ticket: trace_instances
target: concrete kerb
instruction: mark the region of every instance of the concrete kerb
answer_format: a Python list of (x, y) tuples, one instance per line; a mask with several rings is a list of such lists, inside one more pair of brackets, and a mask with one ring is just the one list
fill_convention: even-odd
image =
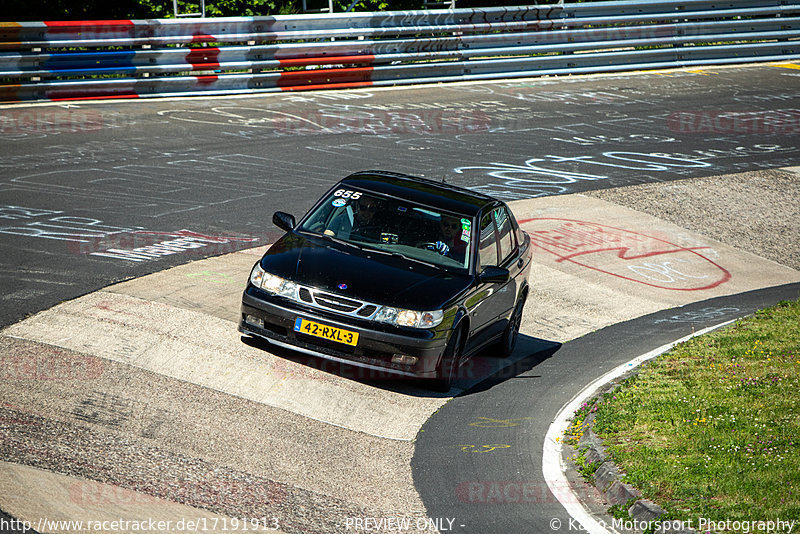
[[(576, 448), (576, 452), (584, 453), (584, 466), (595, 470), (592, 478), (595, 486), (611, 505), (620, 505), (641, 500), (642, 495), (638, 490), (629, 484), (623, 482), (623, 477), (618, 468), (612, 461), (604, 446), (603, 440), (594, 433), (593, 426), (595, 415), (593, 408), (599, 404), (603, 396), (612, 392), (617, 388), (620, 382), (614, 381), (602, 390), (593, 400), (588, 403), (589, 413), (582, 422), (580, 427), (581, 435)], [(637, 371), (625, 373), (621, 379), (628, 377)], [(570, 447), (565, 447), (562, 452), (567, 453)], [(665, 512), (661, 510), (660, 515)]]
[[(733, 323), (734, 319), (698, 331), (639, 356), (613, 369), (587, 385), (571, 400), (566, 403), (555, 417), (546, 434), (543, 450), (542, 469), (548, 487), (571, 516), (590, 534), (608, 534), (613, 531), (607, 528), (613, 521), (596, 517), (569, 483), (566, 474), (570, 460), (565, 453), (563, 437), (575, 412), (584, 404), (599, 396), (603, 392), (615, 387), (615, 382), (635, 371), (642, 364), (657, 357), (683, 342)], [(601, 463), (594, 475), (594, 485), (611, 504), (631, 504), (627, 512), (634, 524), (645, 524), (662, 516), (666, 512), (650, 500), (643, 499), (639, 491), (622, 481), (619, 470), (609, 459), (601, 440), (591, 434), (591, 420), (583, 424), (589, 435), (582, 441), (590, 447), (586, 458)], [(692, 534), (693, 530), (671, 531), (675, 534)], [(568, 492), (562, 488), (569, 488)]]

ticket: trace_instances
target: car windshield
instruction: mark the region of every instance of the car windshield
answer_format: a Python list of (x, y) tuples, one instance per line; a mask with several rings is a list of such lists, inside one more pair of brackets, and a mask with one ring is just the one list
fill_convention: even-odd
[(305, 232), (326, 236), (362, 247), (404, 256), (411, 259), (450, 269), (468, 269), (471, 248), (472, 222), (470, 218), (440, 211), (408, 201), (387, 197), (364, 191), (352, 190), (343, 187), (334, 191), (312, 212), (308, 215), (299, 229)]

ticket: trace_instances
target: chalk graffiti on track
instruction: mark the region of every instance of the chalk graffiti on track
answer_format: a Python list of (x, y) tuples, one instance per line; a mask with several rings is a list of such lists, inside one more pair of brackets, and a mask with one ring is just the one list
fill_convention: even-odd
[(663, 238), (593, 222), (561, 218), (530, 218), (519, 222), (531, 237), (534, 246), (554, 256), (557, 264), (568, 263), (629, 281), (660, 289), (680, 291), (696, 291), (712, 289), (730, 280), (730, 272), (711, 259), (713, 249), (705, 246), (686, 247), (673, 243)]
[(570, 192), (568, 185), (581, 181), (605, 180), (609, 178), (608, 174), (581, 172), (563, 167), (580, 165), (653, 172), (673, 171), (687, 169), (709, 168), (713, 164), (688, 156), (678, 156), (669, 154), (616, 151), (606, 151), (598, 157), (590, 155), (572, 156), (548, 155), (526, 159), (523, 164), (493, 163), (486, 165), (455, 167), (454, 172), (462, 174), (468, 171), (481, 171), (489, 176), (503, 182), (472, 188), (490, 191), (495, 189), (508, 188), (519, 190), (521, 198), (537, 197)]
[[(611, 183), (617, 176), (606, 171), (616, 170), (622, 172), (635, 171), (643, 181), (658, 181), (657, 175), (663, 175), (667, 179), (683, 176), (692, 176), (700, 172), (718, 168), (717, 160), (769, 155), (784, 155), (796, 151), (795, 147), (767, 144), (757, 144), (749, 147), (743, 146), (724, 149), (694, 150), (688, 153), (670, 152), (605, 151), (595, 155), (576, 155), (568, 156), (548, 154), (540, 157), (530, 157), (520, 164), (501, 162), (455, 167), (453, 171), (460, 175), (476, 174), (483, 183), (468, 186), (469, 188), (508, 200), (531, 198), (575, 192), (575, 185), (581, 182), (608, 181), (607, 187), (621, 184)], [(625, 177), (626, 185), (637, 183), (636, 179)]]

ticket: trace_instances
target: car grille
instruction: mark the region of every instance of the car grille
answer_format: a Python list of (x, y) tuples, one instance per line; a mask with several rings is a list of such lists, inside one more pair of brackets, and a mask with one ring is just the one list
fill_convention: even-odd
[(372, 318), (379, 308), (379, 305), (364, 302), (317, 289), (312, 287), (300, 286), (297, 293), (299, 300), (312, 306), (322, 309), (346, 315), (368, 319)]

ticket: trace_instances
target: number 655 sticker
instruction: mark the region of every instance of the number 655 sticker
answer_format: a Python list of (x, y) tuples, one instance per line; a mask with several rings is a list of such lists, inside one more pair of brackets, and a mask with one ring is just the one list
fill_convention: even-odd
[(363, 194), (360, 192), (344, 189), (340, 189), (334, 192), (333, 196), (345, 199), (357, 200)]

